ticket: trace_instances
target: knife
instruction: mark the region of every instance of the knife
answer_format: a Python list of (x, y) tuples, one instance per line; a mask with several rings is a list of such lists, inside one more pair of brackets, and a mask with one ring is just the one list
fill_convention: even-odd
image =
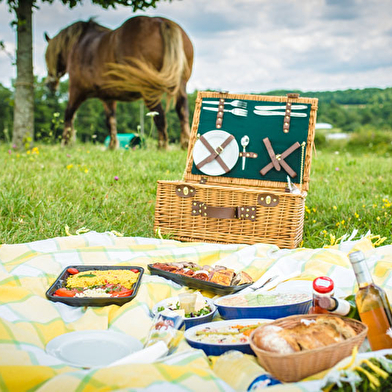
[[(258, 110), (275, 110), (286, 109), (286, 106), (255, 106), (255, 109)], [(306, 109), (309, 107), (305, 105), (292, 105), (291, 108), (291, 110), (301, 110)]]
[[(268, 111), (254, 110), (254, 114), (262, 116), (284, 116), (287, 114), (284, 112)], [(307, 117), (307, 114), (305, 113), (295, 113), (291, 112), (290, 115), (292, 117)]]

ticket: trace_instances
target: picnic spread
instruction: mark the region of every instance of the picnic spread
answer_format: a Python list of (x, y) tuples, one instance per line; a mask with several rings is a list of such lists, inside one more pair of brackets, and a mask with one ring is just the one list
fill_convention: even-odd
[(358, 385), (375, 390), (391, 390), (392, 360), (392, 317), (387, 298), (392, 296), (392, 245), (378, 246), (370, 234), (355, 240), (355, 234), (320, 249), (301, 248), (306, 197), (308, 189), (318, 99), (300, 98), (298, 94), (277, 97), (209, 92), (198, 92), (184, 176), (180, 181), (158, 181), (154, 228), (158, 238), (124, 237), (114, 232), (86, 232), (22, 244), (0, 245), (0, 390), (5, 391), (182, 391), (257, 391), (266, 387), (273, 391), (343, 391)]
[[(242, 390), (240, 377), (268, 374), (259, 364), (254, 354), (235, 351), (246, 366), (236, 373), (229, 355), (207, 355), (203, 349), (192, 346), (185, 337), (194, 328), (202, 331), (206, 324), (200, 324), (185, 330), (178, 329), (178, 340), (173, 350), (169, 352), (161, 341), (146, 348), (145, 344), (151, 335), (154, 317), (154, 306), (165, 299), (176, 297), (183, 293), (199, 292), (219, 307), (219, 299), (241, 294), (264, 293), (311, 293), (312, 281), (319, 276), (327, 276), (335, 282), (335, 296), (345, 296), (356, 292), (356, 280), (347, 255), (357, 249), (364, 253), (376, 284), (384, 289), (388, 296), (392, 298), (392, 245), (375, 247), (369, 237), (354, 241), (344, 241), (337, 245), (316, 249), (282, 249), (272, 244), (220, 244), (188, 242), (136, 237), (119, 237), (112, 233), (87, 232), (83, 234), (12, 245), (2, 244), (0, 250), (0, 389), (4, 391), (149, 390), (165, 389), (179, 391), (192, 390), (225, 391)], [(86, 272), (83, 279), (89, 279), (98, 265), (102, 268), (134, 269), (136, 275), (143, 270), (136, 295), (121, 304), (76, 306), (49, 299), (46, 293), (63, 271), (76, 266)], [(166, 264), (183, 262), (194, 263), (200, 266), (225, 267), (238, 273), (243, 271), (253, 279), (253, 283), (237, 293), (220, 295), (207, 290), (192, 289), (159, 275), (151, 273), (148, 266), (157, 263)], [(322, 385), (331, 370), (325, 369), (320, 373), (311, 375), (309, 379), (268, 386), (271, 391), (314, 391)], [(365, 339), (354, 359), (351, 348), (348, 355), (334, 367), (354, 366), (356, 362), (391, 354), (392, 350), (371, 351)], [(87, 353), (78, 350), (88, 338), (95, 344), (98, 355), (107, 355), (106, 365), (76, 365), (71, 362), (81, 358)], [(234, 324), (224, 320), (216, 310), (212, 322), (232, 329)], [(72, 352), (59, 357), (59, 349), (66, 340)], [(249, 319), (243, 318), (242, 326), (249, 326)], [(88, 299), (82, 296), (71, 299), (81, 301)], [(124, 350), (122, 358), (118, 358), (119, 350)], [(233, 373), (235, 380), (227, 377)]]

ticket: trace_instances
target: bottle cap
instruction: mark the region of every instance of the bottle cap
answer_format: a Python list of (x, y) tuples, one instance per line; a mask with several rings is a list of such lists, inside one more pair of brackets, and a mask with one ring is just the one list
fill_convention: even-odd
[(363, 260), (365, 258), (363, 252), (361, 251), (356, 251), (349, 254), (349, 259), (351, 263), (356, 263)]
[(332, 292), (334, 288), (334, 284), (333, 280), (328, 277), (324, 276), (322, 276), (315, 279), (314, 278), (313, 285), (313, 289), (318, 292), (321, 293), (328, 293)]

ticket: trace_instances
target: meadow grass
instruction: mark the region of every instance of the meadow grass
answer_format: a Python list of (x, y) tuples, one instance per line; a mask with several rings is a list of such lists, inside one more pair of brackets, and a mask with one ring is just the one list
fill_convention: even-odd
[[(157, 180), (178, 180), (183, 177), (187, 153), (174, 144), (169, 151), (158, 151), (155, 147), (155, 141), (149, 141), (146, 149), (107, 151), (100, 145), (78, 144), (72, 148), (63, 149), (58, 146), (38, 145), (31, 150), (21, 153), (15, 152), (6, 145), (0, 145), (2, 168), (0, 172), (0, 243), (16, 244), (82, 232), (86, 229), (99, 232), (114, 231), (127, 236), (156, 237), (153, 228)], [(319, 151), (313, 156), (310, 187), (306, 202), (303, 246), (311, 248), (320, 247), (356, 229), (360, 235), (370, 232), (386, 238), (384, 244), (390, 244), (392, 239), (391, 229), (392, 195), (392, 157), (371, 154), (353, 155), (347, 152)]]

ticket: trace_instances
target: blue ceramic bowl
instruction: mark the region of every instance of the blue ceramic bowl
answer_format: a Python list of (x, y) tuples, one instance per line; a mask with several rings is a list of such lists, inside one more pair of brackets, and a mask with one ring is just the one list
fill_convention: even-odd
[[(212, 311), (208, 314), (196, 317), (188, 318), (182, 317), (185, 324), (185, 329), (187, 329), (197, 325), (210, 322), (213, 318), (215, 314), (217, 309), (213, 301), (209, 298), (204, 297), (205, 300), (210, 307)], [(162, 307), (166, 308), (170, 304), (177, 302), (180, 299), (176, 296), (177, 297), (171, 297), (166, 299), (159, 302), (153, 307), (152, 312), (155, 314), (159, 313), (157, 308)]]
[(233, 343), (229, 344), (215, 343), (210, 343), (201, 341), (197, 341), (196, 334), (197, 331), (207, 328), (224, 328), (226, 327), (240, 324), (241, 325), (256, 325), (258, 324), (272, 321), (273, 320), (255, 319), (242, 319), (240, 320), (226, 320), (213, 322), (201, 325), (198, 325), (188, 329), (185, 331), (184, 336), (190, 346), (196, 349), (200, 349), (204, 351), (206, 355), (218, 356), (230, 350), (235, 350), (240, 351), (246, 354), (255, 355), (253, 351), (250, 346), (250, 342), (242, 343)]
[[(220, 301), (224, 298), (223, 297), (215, 300), (215, 304), (218, 309), (220, 316), (224, 319), (234, 319), (253, 318), (276, 319), (299, 314), (307, 314), (311, 305), (312, 300), (310, 296), (307, 300), (297, 303), (285, 305), (263, 306), (234, 306), (220, 305)], [(234, 297), (234, 295), (224, 297), (225, 298)]]

